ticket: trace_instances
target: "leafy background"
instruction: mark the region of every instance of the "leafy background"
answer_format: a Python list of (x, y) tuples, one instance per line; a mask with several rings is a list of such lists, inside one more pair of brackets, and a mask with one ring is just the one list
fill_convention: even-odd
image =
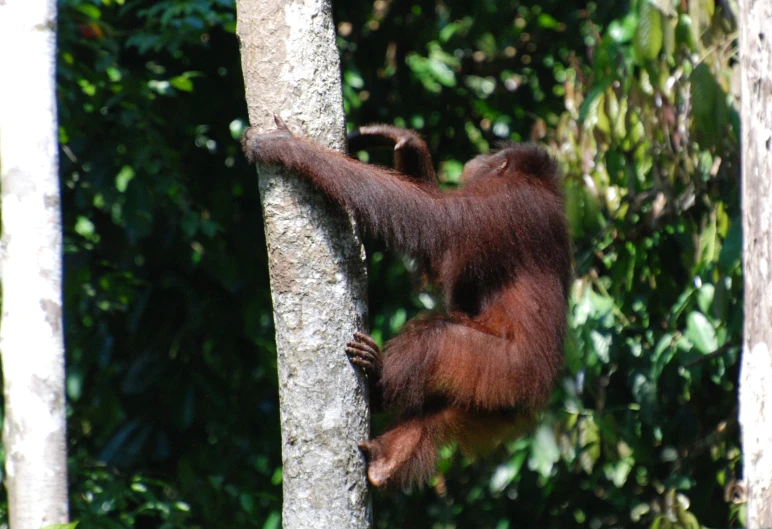
[[(576, 265), (565, 373), (534, 435), (510, 443), (495, 456), (472, 465), (451, 447), (443, 451), (439, 474), (424, 489), (375, 496), (376, 526), (409, 528), (610, 527), (688, 528), (744, 526), (744, 507), (735, 483), (742, 469), (737, 420), (737, 370), (742, 327), (735, 4), (733, 0), (527, 1), (467, 1), (341, 0), (334, 3), (349, 127), (377, 121), (416, 128), (427, 138), (443, 183), (452, 188), (464, 161), (506, 139), (539, 141), (550, 148), (563, 168)], [(232, 0), (60, 0), (58, 90), (65, 239), (65, 296), (72, 515), (84, 528), (280, 527), (281, 467), (275, 353), (265, 250), (255, 174), (242, 157), (237, 140), (247, 121)], [(372, 327), (378, 339), (386, 339), (423, 306), (403, 258), (368, 240)]]

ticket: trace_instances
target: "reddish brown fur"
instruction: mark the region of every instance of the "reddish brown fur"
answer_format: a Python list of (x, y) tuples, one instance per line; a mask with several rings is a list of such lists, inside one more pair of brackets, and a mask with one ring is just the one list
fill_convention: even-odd
[(520, 431), (536, 409), (545, 404), (562, 364), (567, 299), (571, 273), (570, 245), (556, 165), (544, 150), (532, 144), (507, 144), (493, 154), (476, 157), (465, 166), (461, 188), (446, 193), (439, 190), (425, 143), (415, 133), (382, 124), (362, 129), (352, 142), (365, 147), (386, 141), (395, 142), (395, 163), (405, 174), (367, 165), (292, 136), (280, 122), (277, 131), (260, 135), (248, 130), (244, 140), (245, 151), (252, 162), (282, 165), (304, 177), (332, 201), (351, 211), (364, 230), (425, 263), (427, 276), (444, 292), (447, 314), (422, 316), (409, 322), (402, 333), (385, 344), (382, 366), (376, 348), (372, 365), (367, 363), (368, 373), (376, 382), (377, 400), (399, 414), (393, 429), (362, 446), (369, 460), (368, 476), (375, 485), (393, 484), (402, 485), (427, 478), (433, 472), (438, 447), (455, 439), (466, 451), (475, 452)]

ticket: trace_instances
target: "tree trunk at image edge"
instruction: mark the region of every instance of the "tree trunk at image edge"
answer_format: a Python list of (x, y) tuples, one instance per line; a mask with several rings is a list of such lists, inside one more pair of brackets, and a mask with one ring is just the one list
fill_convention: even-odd
[(747, 527), (751, 529), (772, 528), (772, 3), (768, 0), (742, 0), (740, 4), (740, 51), (742, 78), (741, 112), (742, 122), (742, 179), (743, 239), (745, 307), (744, 341), (740, 388), (740, 414), (744, 460), (744, 477), (748, 493), (747, 514)]
[(61, 276), (62, 264), (62, 242), (58, 166), (57, 119), (55, 95), (56, 5), (54, 0), (0, 0), (0, 184), (2, 188), (2, 241), (0, 245), (0, 266), (2, 282), (2, 320), (0, 324), (0, 349), (4, 378), (5, 411), (3, 441), (11, 529), (35, 529), (68, 521), (68, 509)]
[[(369, 416), (364, 379), (355, 371), (344, 352), (345, 343), (366, 323), (366, 283), (363, 249), (347, 216), (327, 203), (305, 183), (281, 170), (258, 167), (259, 181), (268, 252), (278, 358), (283, 466), (283, 526), (287, 529), (315, 528), (348, 529), (369, 527), (371, 515), (364, 460), (356, 445), (369, 436)], [(273, 114), (281, 116), (294, 133), (305, 136), (322, 145), (342, 151), (346, 141), (338, 56), (329, 0), (237, 0), (238, 27), (250, 123), (262, 131), (273, 129)]]

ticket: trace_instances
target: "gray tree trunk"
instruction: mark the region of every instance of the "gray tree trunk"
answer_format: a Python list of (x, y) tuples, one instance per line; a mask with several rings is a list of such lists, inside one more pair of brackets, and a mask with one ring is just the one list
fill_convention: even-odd
[(748, 494), (747, 515), (747, 527), (751, 529), (772, 528), (772, 2), (768, 0), (741, 0), (739, 25), (742, 78), (742, 163), (745, 305), (744, 343), (740, 391), (740, 415), (744, 456), (744, 475)]
[(0, 274), (2, 281), (2, 320), (0, 328), (0, 348), (4, 378), (5, 414), (3, 428), (3, 441), (11, 529), (34, 529), (68, 520), (64, 352), (62, 329), (61, 257), (62, 251), (58, 165), (57, 122), (55, 94), (56, 0), (1, 0), (0, 5), (0, 175), (2, 194), (2, 240), (0, 244)]
[[(282, 430), (283, 488), (283, 526), (287, 529), (330, 528), (369, 528), (371, 512), (363, 458), (356, 443), (369, 437), (369, 416), (364, 379), (355, 372), (344, 352), (345, 343), (366, 324), (366, 281), (363, 250), (348, 216), (324, 202), (308, 185), (284, 171), (258, 167), (268, 251), (278, 358)], [(301, 134), (322, 145), (342, 151), (346, 142), (339, 63), (329, 0), (237, 0), (237, 15), (250, 124), (266, 131), (273, 127), (273, 114), (280, 114), (294, 133)]]

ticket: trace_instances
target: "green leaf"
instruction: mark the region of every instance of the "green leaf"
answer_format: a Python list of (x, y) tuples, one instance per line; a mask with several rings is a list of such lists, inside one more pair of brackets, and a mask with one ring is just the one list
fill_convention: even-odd
[(607, 96), (605, 92), (599, 96), (597, 100), (598, 106), (596, 112), (596, 128), (601, 131), (604, 135), (608, 135), (611, 129), (610, 122), (608, 115), (606, 111), (606, 102)]
[(671, 522), (667, 516), (662, 515), (657, 517), (651, 524), (650, 529), (671, 529), (673, 526), (673, 522)]
[(131, 166), (126, 165), (121, 168), (118, 174), (115, 178), (115, 187), (119, 192), (124, 193), (126, 190), (130, 182), (135, 176), (135, 172)]
[(626, 458), (620, 460), (615, 463), (609, 463), (604, 466), (604, 473), (609, 480), (612, 481), (617, 488), (621, 488), (625, 484), (630, 473), (634, 465), (630, 459)]
[(546, 13), (542, 13), (537, 17), (537, 22), (540, 27), (547, 29), (553, 29), (557, 28), (559, 24), (557, 20), (553, 17)]
[(84, 216), (79, 216), (76, 221), (75, 228), (75, 232), (85, 238), (90, 238), (94, 235), (95, 231), (95, 226), (92, 221)]
[(442, 162), (440, 166), (440, 172), (441, 180), (448, 183), (457, 183), (460, 181), (460, 177), (463, 171), (463, 164), (457, 160), (447, 160), (449, 161)]
[(715, 215), (710, 220), (703, 231), (700, 235), (700, 248), (701, 254), (699, 262), (703, 265), (707, 265), (712, 263), (718, 259), (718, 251), (719, 242), (717, 238), (717, 229)]
[(577, 239), (584, 237), (582, 198), (581, 195), (581, 189), (577, 181), (573, 180), (567, 183), (566, 188), (566, 202), (565, 209), (572, 238)]
[(83, 2), (77, 4), (76, 10), (89, 18), (96, 20), (101, 18), (101, 12), (97, 6)]
[(625, 17), (626, 18), (614, 20), (609, 24), (607, 31), (607, 35), (615, 42), (619, 44), (623, 44), (630, 41), (634, 36), (636, 28), (636, 19), (631, 13)]
[(723, 136), (725, 128), (729, 120), (729, 115), (725, 95), (715, 78), (709, 66), (703, 62), (694, 69), (690, 76), (692, 95), (692, 111), (694, 118), (692, 127), (698, 134), (700, 140), (714, 143), (720, 140)]
[(553, 467), (560, 457), (560, 451), (555, 438), (555, 433), (548, 425), (544, 424), (539, 427), (534, 436), (534, 441), (531, 447), (531, 455), (528, 465), (530, 469), (535, 471), (547, 478), (552, 472)]
[(611, 335), (601, 333), (596, 330), (591, 330), (590, 336), (593, 346), (595, 352), (602, 362), (605, 364), (609, 363), (609, 353), (612, 341)]
[(675, 34), (676, 42), (677, 44), (685, 46), (689, 51), (694, 51), (694, 42), (692, 37), (691, 18), (686, 14), (681, 14), (678, 18)]
[(688, 12), (691, 22), (692, 39), (696, 43), (700, 44), (704, 33), (709, 29), (712, 17), (715, 11), (715, 0), (689, 0)]
[(646, 503), (641, 503), (632, 509), (630, 513), (630, 517), (633, 522), (638, 522), (642, 516), (649, 513), (651, 509), (650, 505)]
[(364, 81), (361, 75), (358, 71), (349, 70), (344, 73), (343, 78), (344, 83), (349, 86), (355, 89), (359, 90), (364, 88)]
[(697, 292), (697, 302), (701, 312), (706, 314), (709, 313), (715, 294), (715, 285), (708, 283), (701, 286)]
[(718, 261), (720, 266), (725, 270), (730, 270), (739, 265), (741, 256), (742, 246), (742, 223), (740, 217), (736, 217), (732, 219), (731, 225), (728, 231), (719, 255)]
[(255, 504), (253, 496), (243, 491), (239, 496), (239, 500), (241, 507), (246, 513), (251, 514), (255, 511)]
[(633, 43), (635, 53), (640, 63), (657, 58), (662, 48), (663, 41), (662, 22), (662, 17), (660, 11), (653, 5), (647, 1), (644, 1), (641, 6), (639, 16), (639, 22), (635, 32)]
[(426, 90), (432, 93), (441, 93), (442, 87), (428, 72), (428, 59), (419, 55), (416, 53), (412, 53), (406, 56), (405, 61), (415, 76), (423, 85)]
[[(497, 52), (499, 48), (496, 43), (496, 38), (489, 32), (485, 32), (476, 42), (478, 49), (484, 53), (488, 57), (493, 57)], [(440, 48), (438, 48), (431, 51), (435, 51)], [(430, 57), (434, 55), (433, 52)]]
[(498, 466), (490, 479), (489, 486), (490, 492), (498, 493), (502, 492), (508, 486), (517, 478), (527, 455), (525, 451), (521, 451), (516, 453), (511, 459)]
[(169, 81), (172, 86), (180, 91), (189, 92), (193, 92), (193, 83), (189, 76), (185, 75), (181, 75), (171, 78)]
[(671, 322), (675, 322), (679, 319), (681, 315), (690, 303), (695, 292), (695, 288), (690, 285), (684, 290), (674, 304), (671, 309)]
[(687, 327), (684, 335), (693, 343), (698, 350), (704, 354), (708, 354), (716, 350), (718, 346), (715, 329), (704, 314), (700, 312), (694, 311), (687, 316)]
[(263, 525), (263, 529), (279, 529), (281, 525), (281, 518), (280, 513), (276, 512), (272, 512), (268, 517)]
[(65, 524), (54, 524), (46, 526), (40, 529), (75, 529), (79, 522), (77, 521), (76, 521), (71, 523)]
[(229, 131), (233, 139), (238, 140), (243, 136), (243, 134), (247, 127), (247, 125), (245, 121), (241, 119), (235, 119), (229, 123)]
[(600, 457), (600, 428), (591, 415), (586, 417), (580, 417), (579, 421), (577, 425), (579, 434), (578, 445), (580, 449), (579, 458), (579, 464), (584, 472), (589, 475), (592, 474), (595, 464)]
[(407, 314), (405, 308), (399, 308), (395, 310), (390, 319), (389, 324), (390, 330), (394, 333), (400, 330), (405, 323), (407, 319)]
[(672, 360), (676, 353), (676, 349), (673, 345), (673, 337), (671, 333), (666, 333), (658, 341), (653, 353), (651, 371), (651, 379), (656, 382), (659, 378), (666, 365)]
[(663, 16), (662, 19), (663, 43), (663, 51), (667, 57), (672, 57), (676, 49), (676, 31), (677, 19), (673, 17)]
[(579, 115), (579, 122), (586, 122), (590, 126), (594, 126), (597, 119), (597, 108), (600, 103), (600, 99), (609, 84), (608, 82), (592, 89), (586, 97), (580, 108)]
[(445, 86), (452, 87), (456, 85), (456, 79), (455, 74), (449, 66), (442, 61), (431, 58), (433, 59), (428, 59), (428, 70), (438, 82)]
[(459, 33), (467, 31), (473, 24), (473, 18), (468, 16), (460, 20), (449, 23), (440, 30), (439, 39), (442, 42), (447, 42), (450, 38)]
[(700, 529), (701, 526), (694, 514), (687, 511), (683, 511), (685, 512), (680, 513), (679, 518), (683, 529)]

